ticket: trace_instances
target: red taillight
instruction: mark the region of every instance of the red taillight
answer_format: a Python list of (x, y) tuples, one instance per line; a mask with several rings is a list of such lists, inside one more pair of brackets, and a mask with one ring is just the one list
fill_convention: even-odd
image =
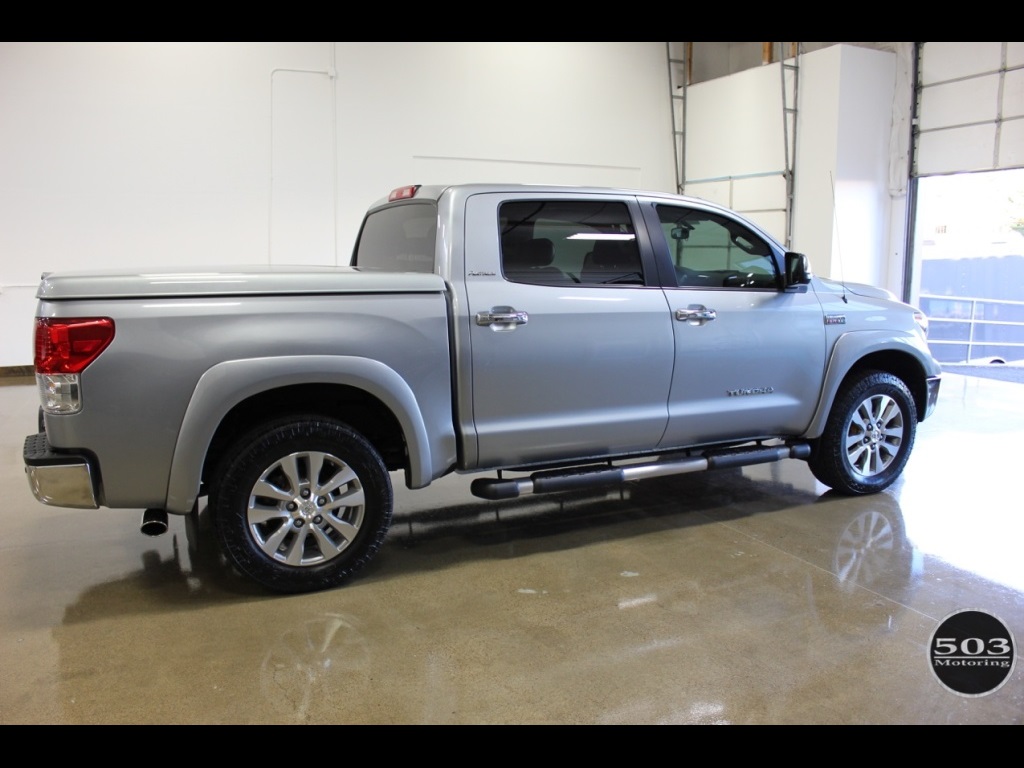
[(114, 321), (109, 318), (36, 318), (35, 341), (35, 372), (41, 374), (79, 373), (98, 357), (114, 338)]
[(414, 197), (421, 185), (411, 185), (394, 189), (389, 195), (388, 200), (389, 202), (393, 202), (397, 200), (409, 199)]

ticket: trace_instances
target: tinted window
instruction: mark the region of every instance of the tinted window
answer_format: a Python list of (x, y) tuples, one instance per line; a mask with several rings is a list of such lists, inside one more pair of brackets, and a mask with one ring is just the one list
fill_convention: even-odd
[(680, 286), (691, 286), (737, 288), (778, 288), (779, 284), (775, 261), (770, 247), (764, 239), (734, 220), (705, 211), (678, 206), (658, 205), (658, 213)]
[(419, 203), (402, 205), (384, 209), (369, 215), (366, 220), (358, 242), (353, 264), (363, 268), (402, 272), (433, 272), (437, 221), (435, 205)]
[(503, 274), (510, 281), (555, 285), (587, 284), (592, 285), (642, 285), (644, 281), (636, 235), (627, 205), (621, 202), (536, 200), (510, 202), (502, 205), (499, 212)]

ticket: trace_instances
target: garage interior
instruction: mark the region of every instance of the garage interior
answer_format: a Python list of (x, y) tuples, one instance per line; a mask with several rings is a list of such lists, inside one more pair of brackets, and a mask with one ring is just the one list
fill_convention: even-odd
[[(1000, 688), (982, 696), (957, 695), (940, 684), (928, 662), (930, 640), (945, 616), (968, 608), (997, 615), (1017, 640), (1024, 637), (1024, 570), (1017, 546), (1024, 532), (1014, 481), (1024, 419), (1021, 377), (949, 364), (934, 417), (920, 425), (911, 461), (900, 480), (883, 494), (853, 498), (834, 495), (799, 461), (633, 482), (617, 488), (502, 501), (477, 500), (462, 475), (410, 492), (395, 475), (396, 522), (371, 568), (342, 590), (286, 597), (266, 594), (230, 570), (218, 553), (204, 506), (156, 539), (140, 535), (138, 512), (66, 510), (40, 506), (24, 481), (22, 443), (36, 428), (38, 394), (31, 375), (34, 293), (40, 271), (131, 264), (212, 263), (212, 259), (345, 263), (362, 210), (384, 190), (412, 181), (473, 181), (499, 172), (505, 178), (677, 190), (728, 204), (808, 255), (817, 273), (884, 286), (912, 303), (920, 299), (920, 245), (937, 234), (915, 229), (915, 195), (923, 178), (1024, 168), (1024, 43), (380, 43), (222, 44), (0, 43), (1, 134), (0, 317), (11, 330), (0, 344), (0, 422), (6, 459), (0, 468), (11, 494), (2, 514), (8, 536), (0, 552), (0, 724), (1022, 724), (1024, 686), (1019, 662)], [(484, 71), (490, 92), (519, 93), (505, 133), (476, 113), (484, 96), (464, 65), (507, 45), (516, 66)], [(599, 104), (596, 84), (530, 94), (521, 84), (591, 72), (630, 106)], [(438, 127), (440, 110), (404, 121), (403, 100), (419, 107), (424, 98), (464, 110)], [(424, 96), (412, 73), (419, 67), (452, 79)], [(253, 114), (250, 135), (207, 107)], [(343, 149), (379, 133), (367, 156)], [(158, 66), (166, 80), (145, 79)]]

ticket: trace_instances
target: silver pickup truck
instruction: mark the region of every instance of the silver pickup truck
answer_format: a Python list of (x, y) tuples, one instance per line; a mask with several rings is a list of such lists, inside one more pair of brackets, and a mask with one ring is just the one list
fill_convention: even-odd
[(885, 291), (813, 277), (805, 256), (787, 251), (766, 232), (727, 209), (699, 199), (630, 190), (504, 185), (402, 187), (368, 209), (349, 266), (44, 274), (36, 297), (35, 368), (41, 399), (39, 433), (25, 438), (24, 463), (33, 494), (44, 504), (81, 508), (138, 508), (143, 534), (165, 532), (169, 514), (194, 514), (204, 496), (223, 552), (243, 574), (274, 592), (301, 592), (338, 587), (372, 559), (388, 533), (393, 505), (391, 473), (401, 471), (408, 489), (419, 489), (450, 473), (478, 473), (471, 493), (492, 500), (790, 459), (804, 460), (820, 482), (847, 495), (879, 492), (896, 480), (909, 458), (917, 426), (936, 405), (941, 370), (926, 346), (926, 317)]

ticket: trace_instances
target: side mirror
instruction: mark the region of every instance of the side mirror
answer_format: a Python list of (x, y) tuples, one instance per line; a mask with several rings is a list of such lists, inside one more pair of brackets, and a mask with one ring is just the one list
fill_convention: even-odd
[(803, 253), (790, 252), (785, 253), (785, 287), (790, 288), (794, 286), (807, 285), (810, 281), (810, 270), (808, 258)]

